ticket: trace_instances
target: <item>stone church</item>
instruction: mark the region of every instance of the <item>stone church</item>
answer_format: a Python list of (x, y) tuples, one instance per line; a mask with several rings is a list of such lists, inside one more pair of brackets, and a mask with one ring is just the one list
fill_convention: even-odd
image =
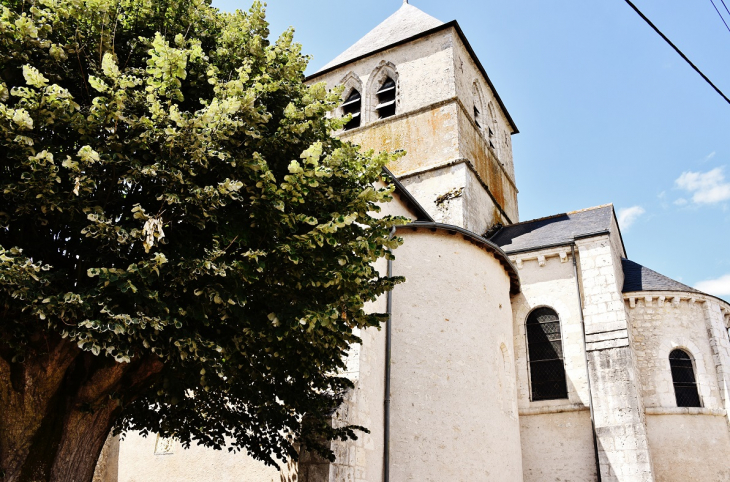
[(390, 264), (381, 268), (408, 279), (372, 308), (390, 314), (390, 322), (381, 330), (364, 330), (349, 359), (348, 375), (356, 386), (332, 423), (353, 423), (371, 429), (356, 441), (333, 444), (337, 459), (333, 464), (309, 457), (279, 472), (244, 456), (195, 447), (185, 451), (172, 440), (134, 435), (108, 443), (96, 477), (109, 482), (178, 481), (306, 482), (615, 481), (730, 481), (730, 336), (730, 304), (668, 278), (628, 259), (612, 204), (520, 222), (511, 140), (518, 129), (457, 22), (440, 22), (406, 2), (400, 9), (307, 80), (344, 86), (343, 104), (334, 115), (352, 117), (340, 137), (375, 150), (408, 152), (388, 168), (398, 190), (387, 211), (409, 216), (414, 222), (397, 230), (405, 241)]

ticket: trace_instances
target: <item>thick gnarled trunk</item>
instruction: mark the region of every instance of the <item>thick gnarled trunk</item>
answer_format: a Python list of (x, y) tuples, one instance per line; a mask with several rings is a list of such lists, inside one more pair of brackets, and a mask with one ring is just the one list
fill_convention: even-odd
[(34, 344), (33, 352), (21, 363), (12, 363), (0, 353), (0, 471), (0, 482), (91, 482), (97, 460), (112, 426), (121, 409), (115, 394), (123, 394), (128, 402), (147, 387), (162, 366), (157, 359), (144, 359), (125, 364), (116, 363), (111, 358), (99, 357), (79, 350), (74, 344), (62, 339), (51, 340), (45, 339)]

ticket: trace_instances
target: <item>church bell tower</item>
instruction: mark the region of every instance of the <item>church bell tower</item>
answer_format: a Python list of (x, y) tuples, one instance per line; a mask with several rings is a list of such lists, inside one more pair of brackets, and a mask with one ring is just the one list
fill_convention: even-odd
[(511, 141), (511, 135), (519, 132), (481, 64), (456, 21), (444, 23), (405, 2), (396, 12), (333, 60), (307, 79), (308, 83), (325, 82), (329, 88), (344, 85), (343, 104), (334, 114), (338, 116), (353, 115), (352, 119), (339, 135), (344, 139), (376, 151), (404, 150), (407, 154), (388, 167), (436, 221), (459, 226), (481, 235), (497, 224), (508, 225), (519, 220)]

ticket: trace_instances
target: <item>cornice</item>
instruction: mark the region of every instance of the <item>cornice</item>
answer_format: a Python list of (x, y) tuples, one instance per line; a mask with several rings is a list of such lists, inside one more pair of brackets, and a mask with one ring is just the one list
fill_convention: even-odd
[(654, 306), (655, 301), (657, 307), (662, 307), (668, 303), (674, 308), (678, 308), (682, 301), (686, 301), (691, 305), (698, 303), (718, 303), (725, 322), (726, 326), (730, 325), (730, 303), (714, 296), (701, 293), (678, 291), (639, 291), (622, 293), (624, 301), (628, 303), (629, 308), (636, 308), (636, 300), (643, 300), (646, 306)]

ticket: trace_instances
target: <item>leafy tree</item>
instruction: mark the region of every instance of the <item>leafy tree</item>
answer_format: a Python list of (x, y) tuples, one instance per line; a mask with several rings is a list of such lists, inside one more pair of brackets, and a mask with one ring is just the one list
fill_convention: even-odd
[(0, 467), (4, 481), (90, 481), (96, 460), (111, 428), (141, 430), (217, 448), (242, 449), (269, 463), (295, 454), (297, 442), (328, 454), (325, 440), (354, 436), (353, 427), (334, 429), (326, 423), (350, 383), (337, 375), (349, 345), (359, 341), (353, 329), (379, 325), (383, 315), (365, 313), (364, 304), (391, 288), (397, 280), (381, 277), (373, 266), (401, 241), (390, 238), (391, 228), (403, 219), (374, 216), (379, 204), (390, 200), (391, 189), (375, 187), (389, 156), (364, 153), (330, 135), (344, 123), (325, 117), (339, 102), (339, 93), (303, 84), (306, 61), (290, 30), (271, 43), (262, 5), (257, 2), (248, 12), (220, 13), (203, 0), (2, 0), (0, 14)]

